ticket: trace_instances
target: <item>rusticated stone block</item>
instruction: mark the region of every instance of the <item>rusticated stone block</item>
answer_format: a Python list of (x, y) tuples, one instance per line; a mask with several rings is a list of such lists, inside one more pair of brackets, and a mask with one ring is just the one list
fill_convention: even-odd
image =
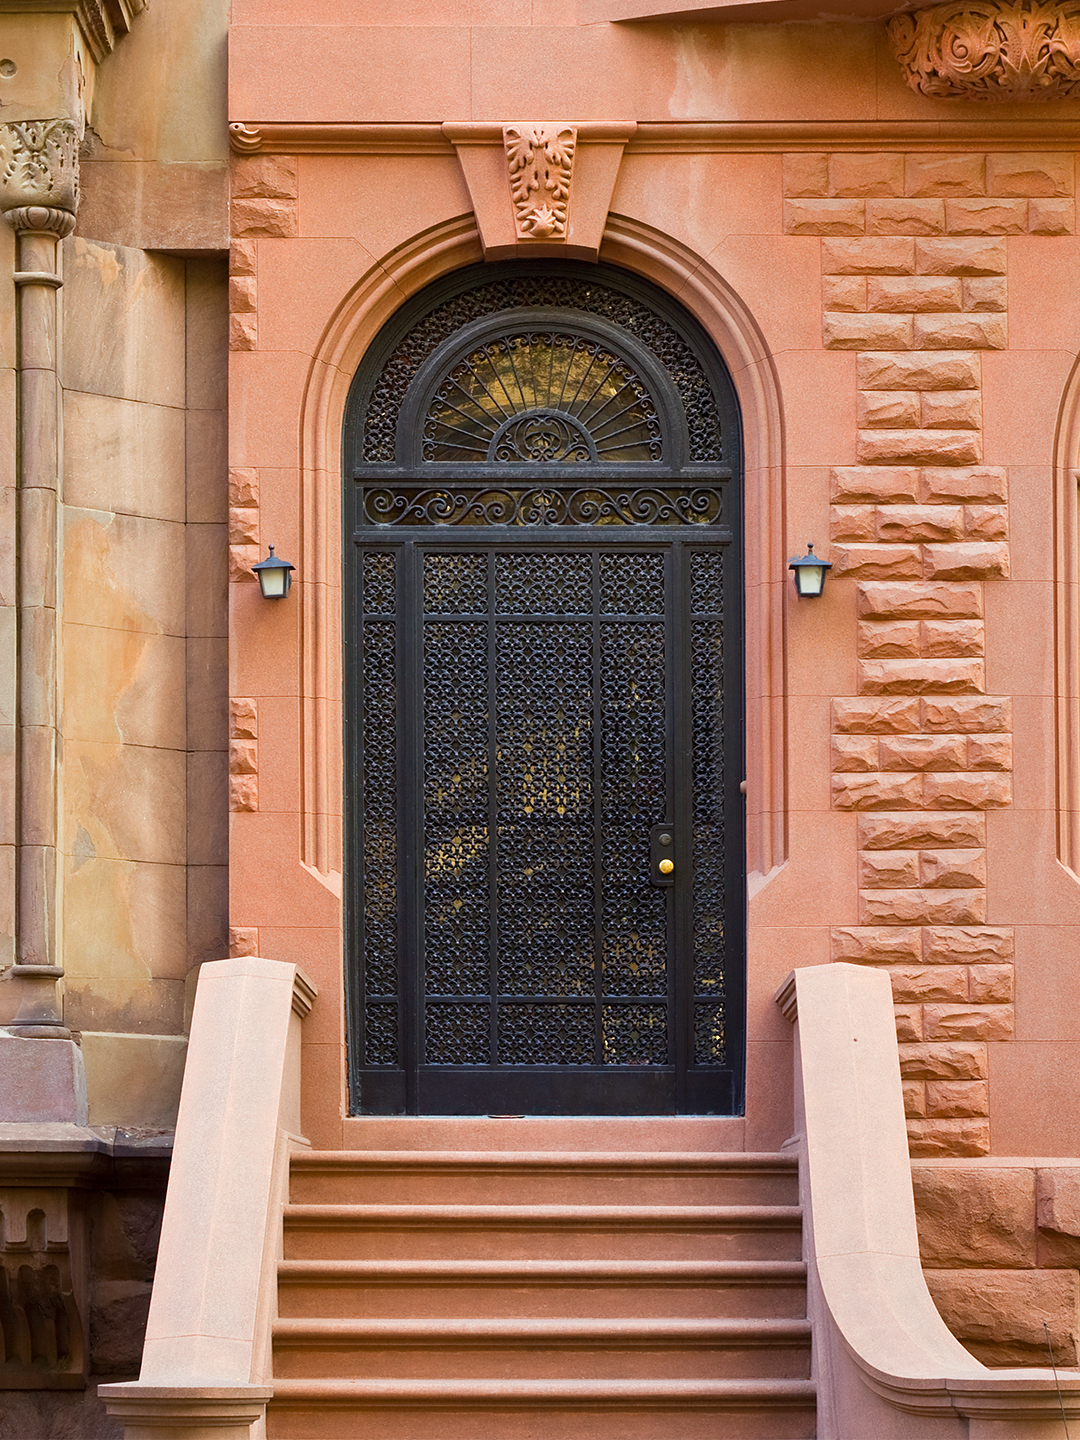
[(903, 197), (898, 199), (872, 199), (867, 201), (865, 223), (867, 235), (905, 235), (918, 236), (943, 235), (946, 230), (944, 202), (940, 199)]
[(962, 279), (963, 306), (964, 311), (983, 312), (1001, 312), (1007, 310), (1007, 280), (1003, 277), (978, 277)]
[(833, 735), (831, 746), (831, 767), (834, 773), (851, 773), (875, 771), (879, 768), (878, 763), (878, 741), (876, 736), (853, 734)]
[(854, 698), (835, 698), (832, 703), (833, 729), (838, 732), (859, 733), (907, 733), (920, 729), (920, 703), (916, 700), (904, 699), (877, 701), (854, 696)]
[(915, 315), (912, 346), (917, 349), (1004, 349), (1007, 344), (1007, 328), (1005, 315), (996, 313), (964, 312), (956, 315), (940, 314)]
[(873, 311), (888, 311), (906, 313), (925, 311), (953, 312), (962, 309), (962, 281), (956, 277), (914, 276), (874, 276), (865, 281), (866, 309)]
[(835, 542), (856, 543), (874, 541), (876, 529), (876, 507), (869, 505), (858, 506), (830, 506), (830, 537)]
[(1008, 546), (1000, 542), (963, 542), (955, 544), (927, 545), (923, 551), (927, 577), (937, 579), (1007, 579), (1010, 571)]
[[(1036, 1199), (1034, 1170), (1028, 1166), (986, 1167), (911, 1165), (921, 1255), (924, 1266), (930, 1269), (970, 1266), (1016, 1269), (1034, 1268), (1036, 1261)], [(934, 1084), (959, 1082), (930, 1080)]]
[(861, 618), (907, 618), (924, 619), (947, 618), (981, 618), (983, 613), (982, 588), (977, 585), (922, 584), (913, 585), (864, 583), (858, 587), (858, 612)]
[[(901, 1043), (919, 1043), (922, 1039), (922, 1009), (920, 1005), (894, 1006), (897, 1041)], [(917, 1081), (903, 1082), (905, 1097), (909, 1090), (923, 1090), (923, 1082)]]
[(229, 546), (229, 582), (242, 583), (254, 583), (256, 579), (252, 567), (260, 558), (259, 546), (249, 544)]
[(934, 391), (921, 393), (920, 414), (920, 423), (923, 429), (979, 429), (982, 423), (981, 398), (977, 391)]
[(977, 434), (939, 430), (914, 430), (880, 431), (859, 431), (857, 442), (857, 457), (862, 464), (896, 464), (901, 463), (947, 465), (970, 465), (981, 460), (981, 437)]
[(921, 722), (919, 728), (929, 731), (967, 733), (1011, 731), (1011, 700), (1007, 697), (984, 697), (926, 698), (921, 701)]
[(858, 845), (864, 849), (923, 849), (952, 847), (973, 848), (984, 846), (986, 837), (985, 815), (979, 811), (968, 814), (932, 812), (919, 815), (905, 814), (894, 815), (880, 814), (860, 815), (858, 822)]
[(228, 515), (228, 538), (230, 544), (238, 545), (259, 544), (259, 511), (254, 509), (230, 507)]
[(241, 238), (295, 238), (298, 233), (298, 219), (295, 199), (234, 199), (231, 204), (231, 221), (234, 236)]
[(857, 646), (859, 655), (868, 658), (916, 658), (920, 653), (919, 622), (859, 622)]
[[(905, 1117), (914, 1118), (920, 1118), (926, 1115), (926, 1089), (925, 1082), (917, 1081), (903, 1081), (902, 1090)], [(918, 1007), (904, 1007), (905, 1011), (909, 1009), (913, 1010)]]
[(249, 738), (231, 738), (229, 746), (229, 773), (235, 775), (256, 774), (258, 766), (257, 740)]
[(924, 1025), (927, 1040), (975, 1040), (998, 1041), (1011, 1039), (1014, 1028), (1014, 1014), (1012, 1005), (994, 1005), (964, 1006), (944, 1004), (924, 1006)]
[(932, 887), (967, 889), (986, 885), (985, 851), (981, 849), (947, 849), (943, 850), (924, 850), (919, 852), (920, 879), (923, 886)]
[(1006, 498), (1006, 473), (1003, 467), (977, 467), (970, 469), (945, 469), (923, 468), (919, 483), (919, 498), (923, 503), (990, 502), (1003, 502)]
[(934, 658), (954, 656), (959, 657), (971, 657), (983, 654), (985, 637), (983, 622), (970, 620), (954, 621), (921, 621), (920, 645), (922, 654)]
[(1069, 1270), (970, 1270), (927, 1270), (927, 1283), (935, 1303), (950, 1330), (977, 1359), (990, 1366), (1039, 1365), (1048, 1367), (1050, 1360), (1044, 1323), (1049, 1331), (1054, 1364), (1059, 1367), (1077, 1364), (1077, 1274)]
[(245, 240), (233, 240), (230, 246), (229, 257), (229, 276), (252, 276), (256, 275), (257, 255), (257, 249), (255, 241)]
[(252, 156), (234, 158), (231, 173), (231, 193), (233, 200), (270, 198), (284, 200), (296, 200), (298, 193), (298, 162), (294, 156), (261, 154)]
[(920, 473), (917, 468), (851, 467), (840, 467), (831, 470), (831, 498), (833, 502), (849, 503), (862, 501), (880, 503), (915, 501)]
[[(859, 924), (870, 926), (895, 924), (904, 925), (920, 924), (949, 925), (978, 924), (985, 920), (986, 900), (985, 891), (935, 890), (925, 889), (862, 891), (859, 896)], [(939, 1029), (934, 1033), (927, 1022), (927, 1039), (1007, 1038), (999, 1034), (986, 1035), (975, 1030), (969, 1033)]]
[(933, 1117), (951, 1118), (985, 1116), (989, 1114), (989, 1095), (987, 1081), (932, 1081), (926, 1083), (926, 1115)]
[(997, 197), (1053, 197), (1072, 196), (1074, 189), (1074, 157), (1070, 152), (1052, 153), (1001, 153), (989, 154), (986, 167), (986, 194)]
[(924, 658), (917, 661), (859, 661), (860, 690), (868, 694), (918, 694), (934, 692), (953, 694), (977, 692), (984, 688), (984, 668), (981, 660), (945, 660)]
[(829, 194), (839, 197), (897, 196), (903, 194), (904, 174), (904, 158), (902, 154), (882, 152), (840, 152), (829, 155)]
[(923, 568), (920, 550), (914, 546), (884, 545), (852, 545), (837, 545), (833, 551), (833, 564), (836, 575), (853, 575), (871, 579), (915, 579), (921, 577)]
[(886, 274), (900, 275), (915, 273), (915, 245), (912, 239), (900, 237), (875, 237), (862, 239), (828, 239), (822, 243), (822, 269), (825, 274), (855, 275)]
[[(965, 969), (938, 966), (926, 968), (904, 967), (892, 967), (889, 971), (892, 983), (894, 1001), (898, 1003), (921, 1003), (937, 1001), (967, 1001), (967, 977)], [(940, 1083), (980, 1083), (976, 1082), (935, 1082)]]
[(990, 542), (1008, 540), (1008, 515), (1006, 507), (993, 505), (970, 505), (965, 507), (965, 538), (969, 540)]
[(860, 775), (834, 775), (832, 779), (832, 801), (834, 808), (842, 810), (883, 809), (922, 809), (922, 788), (920, 775)]
[(894, 428), (915, 427), (919, 425), (920, 409), (918, 392), (860, 391), (857, 398), (857, 424), (864, 428)]
[(968, 970), (969, 987), (968, 998), (975, 1004), (1011, 1004), (1014, 999), (1015, 977), (1013, 964), (999, 964), (995, 965), (971, 965)]
[(1029, 233), (1041, 235), (1068, 235), (1075, 232), (1075, 200), (1071, 199), (1033, 199), (1028, 202), (1028, 227)]
[(1080, 1267), (1080, 1169), (1072, 1166), (1044, 1166), (1036, 1171), (1037, 1258), (1040, 1268)]
[(963, 533), (964, 516), (962, 506), (922, 506), (894, 505), (879, 508), (877, 515), (877, 538), (883, 541), (909, 542), (926, 541), (946, 541), (960, 539)]
[(855, 199), (835, 199), (801, 198), (784, 200), (784, 233), (794, 235), (833, 236), (861, 236), (864, 232), (864, 203)]
[(887, 771), (938, 770), (964, 770), (967, 756), (966, 741), (964, 736), (940, 735), (909, 735), (898, 737), (882, 737), (879, 743), (880, 768)]
[(824, 197), (828, 194), (829, 178), (829, 156), (823, 153), (790, 153), (783, 156), (782, 169), (783, 195), (788, 198)]
[(229, 315), (229, 347), (232, 352), (249, 352), (257, 349), (258, 339), (258, 324), (256, 315), (250, 313), (234, 314)]
[(866, 310), (866, 279), (859, 276), (822, 276), (822, 305), (824, 311), (860, 313)]
[(920, 885), (918, 852), (898, 850), (894, 851), (864, 851), (859, 854), (859, 885), (865, 888), (881, 888), (885, 889), (911, 887)]
[(977, 354), (965, 352), (932, 352), (921, 351), (895, 354), (860, 354), (856, 365), (857, 381), (859, 388), (893, 391), (916, 390), (949, 390), (978, 389), (981, 373)]
[(1027, 204), (1025, 200), (970, 197), (950, 200), (945, 203), (947, 229), (951, 235), (967, 236), (1024, 234), (1027, 229)]
[(1010, 770), (1012, 766), (1012, 748), (1011, 735), (976, 735), (969, 738), (967, 746), (967, 770)]
[(249, 956), (254, 956), (258, 954), (258, 927), (229, 927), (229, 955), (233, 958)]
[(229, 703), (229, 733), (232, 738), (258, 739), (258, 708), (256, 699), (244, 697), (233, 697)]
[(830, 938), (832, 959), (868, 964), (891, 964), (918, 963), (921, 958), (922, 943), (921, 932), (918, 928), (884, 927), (839, 927), (832, 930)]
[(230, 468), (228, 483), (228, 505), (240, 508), (257, 507), (259, 502), (258, 475), (257, 468)]
[(985, 193), (984, 171), (985, 156), (972, 154), (908, 154), (905, 158), (905, 192), (913, 196), (972, 196)]
[(947, 773), (927, 774), (924, 778), (924, 794), (928, 808), (957, 809), (984, 809), (1001, 807), (1011, 803), (1011, 775), (994, 772), (962, 773)]
[(901, 1045), (899, 1052), (901, 1074), (903, 1078), (929, 1080), (970, 1080), (987, 1078), (986, 1045), (977, 1043), (924, 1043)]
[(911, 315), (830, 313), (823, 314), (823, 338), (826, 348), (879, 351), (907, 350), (912, 346), (913, 324)]
[(258, 779), (256, 775), (231, 775), (229, 781), (229, 799), (230, 811), (234, 813), (253, 812), (258, 811)]
[(909, 1150), (912, 1157), (935, 1158), (958, 1157), (975, 1157), (988, 1154), (990, 1147), (990, 1129), (988, 1120), (981, 1118), (934, 1118), (923, 1120), (914, 1119), (907, 1122)]
[(969, 276), (1002, 275), (1006, 274), (1006, 250), (1003, 241), (951, 237), (916, 240), (916, 273), (924, 274)]
[(231, 275), (229, 280), (228, 291), (229, 310), (234, 313), (253, 312), (257, 310), (257, 295), (256, 282), (254, 276), (250, 275), (239, 276)]
[(990, 963), (1006, 961), (1012, 958), (1014, 941), (1012, 928), (989, 927), (967, 928), (962, 927), (937, 929), (932, 927), (923, 931), (924, 959), (929, 963)]

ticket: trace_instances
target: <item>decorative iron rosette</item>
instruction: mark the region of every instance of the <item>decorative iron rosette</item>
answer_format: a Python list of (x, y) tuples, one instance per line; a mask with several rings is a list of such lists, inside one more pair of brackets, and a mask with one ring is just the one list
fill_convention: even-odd
[(887, 24), (892, 46), (910, 87), (930, 97), (1004, 101), (1042, 101), (1080, 96), (1080, 0), (980, 0), (956, 0), (892, 17)]

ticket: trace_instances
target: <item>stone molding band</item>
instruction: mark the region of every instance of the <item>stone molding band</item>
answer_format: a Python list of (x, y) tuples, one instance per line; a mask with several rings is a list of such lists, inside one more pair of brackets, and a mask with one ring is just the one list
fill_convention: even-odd
[[(949, 151), (976, 141), (981, 151), (1023, 152), (1080, 146), (1080, 120), (1026, 118), (968, 120), (828, 122), (817, 121), (751, 122), (662, 121), (617, 126), (625, 138), (626, 154), (763, 153), (808, 150), (865, 152), (891, 146), (912, 151)], [(449, 138), (470, 126), (429, 124), (234, 122), (230, 126), (230, 146), (236, 155), (275, 154), (450, 155), (464, 140)], [(578, 125), (579, 139), (598, 143), (603, 137), (593, 134), (599, 127), (585, 122)], [(495, 139), (501, 143), (501, 125), (489, 127)]]

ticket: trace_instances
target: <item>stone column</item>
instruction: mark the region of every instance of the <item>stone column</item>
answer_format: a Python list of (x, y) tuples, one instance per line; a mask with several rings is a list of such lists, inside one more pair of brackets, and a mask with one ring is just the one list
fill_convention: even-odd
[(78, 199), (77, 128), (69, 119), (55, 119), (0, 125), (0, 208), (17, 235), (17, 268), (13, 278), (18, 294), (18, 431), (16, 733), (16, 954), (8, 980), (17, 987), (8, 1032), (25, 1037), (67, 1038), (58, 983), (63, 976), (58, 917), (58, 578), (61, 483), (61, 398), (58, 373), (59, 242), (73, 230)]

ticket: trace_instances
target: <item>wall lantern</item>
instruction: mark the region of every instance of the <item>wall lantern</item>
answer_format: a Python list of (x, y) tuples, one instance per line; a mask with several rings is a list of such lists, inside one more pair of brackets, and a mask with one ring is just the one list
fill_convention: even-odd
[(796, 590), (799, 597), (817, 597), (822, 594), (827, 571), (832, 568), (831, 563), (813, 554), (813, 544), (809, 542), (806, 556), (792, 558), (788, 568), (794, 572)]
[(294, 565), (275, 556), (274, 546), (270, 544), (268, 558), (255, 564), (252, 568), (259, 581), (263, 597), (269, 599), (286, 598), (291, 587)]

